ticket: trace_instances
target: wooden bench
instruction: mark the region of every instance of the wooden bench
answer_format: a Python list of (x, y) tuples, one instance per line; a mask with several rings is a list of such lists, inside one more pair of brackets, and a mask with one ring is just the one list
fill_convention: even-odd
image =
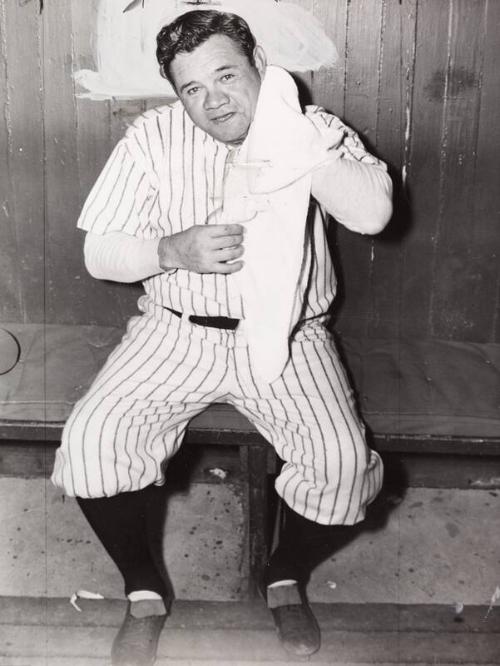
[[(342, 342), (342, 351), (357, 391), (362, 414), (371, 431), (370, 444), (383, 454), (486, 457), (485, 469), (500, 477), (498, 462), (494, 472), (489, 461), (500, 459), (500, 345), (475, 345), (438, 341), (398, 341), (349, 339)], [(19, 340), (22, 351), (20, 362), (12, 371), (0, 378), (0, 474), (28, 476), (49, 473), (56, 444), (59, 440), (64, 422), (74, 403), (84, 392), (95, 374), (121, 336), (120, 330), (88, 326), (55, 326), (4, 324)], [(248, 493), (249, 576), (250, 593), (254, 593), (258, 575), (268, 551), (268, 472), (273, 471), (271, 447), (246, 419), (230, 406), (215, 404), (191, 421), (184, 440), (189, 446), (237, 446)]]

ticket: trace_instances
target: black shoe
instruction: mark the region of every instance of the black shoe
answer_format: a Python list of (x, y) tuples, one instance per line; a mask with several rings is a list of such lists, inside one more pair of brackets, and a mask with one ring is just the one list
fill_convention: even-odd
[(113, 642), (111, 656), (113, 666), (149, 666), (154, 664), (159, 638), (167, 617), (168, 613), (161, 615), (153, 615), (142, 618), (137, 618), (130, 614), (131, 603), (128, 602), (125, 618)]
[(272, 615), (277, 633), (283, 647), (290, 655), (306, 657), (313, 654), (320, 649), (321, 641), (320, 629), (308, 602), (303, 586), (297, 583), (281, 588), (268, 589), (262, 582), (259, 589)]

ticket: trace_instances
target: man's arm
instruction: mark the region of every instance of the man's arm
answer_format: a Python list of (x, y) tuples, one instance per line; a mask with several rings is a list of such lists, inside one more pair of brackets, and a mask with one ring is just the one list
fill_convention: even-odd
[(337, 221), (353, 231), (365, 234), (376, 234), (383, 230), (392, 215), (392, 182), (385, 169), (379, 166), (349, 159), (342, 157), (314, 172), (312, 180), (312, 195)]
[(88, 271), (94, 278), (126, 283), (137, 282), (162, 272), (159, 262), (158, 249), (159, 239), (145, 240), (117, 231), (101, 235), (88, 232), (85, 238), (84, 249), (85, 265)]
[(87, 232), (84, 250), (86, 266), (92, 276), (101, 279), (130, 283), (146, 279), (162, 272), (183, 269), (199, 272), (233, 273), (242, 267), (242, 262), (236, 261), (243, 254), (242, 241), (242, 229), (240, 225), (214, 225), (210, 215), (205, 225), (198, 225), (164, 238), (150, 239), (151, 231), (148, 211), (158, 195), (160, 184), (150, 145), (158, 143), (148, 141), (146, 129), (147, 119), (146, 114), (128, 129), (126, 135), (116, 146), (87, 198), (78, 222), (78, 227)]
[[(306, 108), (306, 115), (320, 133), (327, 147), (331, 147), (331, 160), (322, 167), (313, 172), (312, 181), (312, 195), (337, 221), (353, 231), (366, 234), (374, 234), (380, 232), (387, 224), (392, 214), (392, 182), (387, 172), (386, 165), (368, 152), (357, 134), (337, 117), (318, 107), (311, 106)], [(338, 135), (342, 140), (336, 142)]]
[(200, 273), (234, 273), (242, 268), (243, 262), (237, 260), (243, 253), (243, 228), (237, 224), (229, 225), (196, 225), (184, 231), (159, 239), (145, 240), (116, 230), (103, 235), (87, 232), (84, 247), (85, 265), (90, 274), (95, 278), (130, 283), (143, 280), (165, 271), (172, 271), (180, 268)]

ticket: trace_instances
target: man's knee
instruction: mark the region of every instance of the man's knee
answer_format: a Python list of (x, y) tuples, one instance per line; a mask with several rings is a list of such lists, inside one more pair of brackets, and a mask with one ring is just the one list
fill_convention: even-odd
[(57, 450), (51, 480), (54, 485), (64, 491), (67, 496), (86, 498), (96, 498), (115, 494), (109, 486), (112, 480), (103, 463), (103, 441), (107, 411), (103, 408), (102, 403), (92, 404), (84, 398), (76, 404), (63, 429), (60, 446)]

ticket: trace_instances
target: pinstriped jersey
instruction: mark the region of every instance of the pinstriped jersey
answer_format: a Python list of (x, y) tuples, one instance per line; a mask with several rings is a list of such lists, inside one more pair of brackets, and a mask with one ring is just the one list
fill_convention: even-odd
[[(211, 214), (221, 207), (225, 167), (231, 148), (213, 138), (193, 123), (180, 102), (145, 112), (129, 128), (114, 150), (86, 200), (78, 222), (78, 228), (98, 234), (119, 231), (144, 239), (158, 239), (184, 230), (195, 224), (209, 223)], [(175, 269), (157, 274), (143, 281), (147, 301), (151, 305), (167, 307), (190, 314), (244, 318), (244, 312), (234, 276), (219, 274), (200, 274), (182, 269)], [(304, 305), (303, 314), (305, 318), (317, 317), (327, 312), (335, 296), (336, 280), (325, 234), (326, 214), (316, 202), (311, 201), (304, 243), (304, 261), (299, 287)], [(310, 106), (305, 112), (320, 131), (335, 127), (345, 130), (343, 149), (345, 158), (382, 164), (366, 151), (356, 134), (336, 117), (319, 108)]]

